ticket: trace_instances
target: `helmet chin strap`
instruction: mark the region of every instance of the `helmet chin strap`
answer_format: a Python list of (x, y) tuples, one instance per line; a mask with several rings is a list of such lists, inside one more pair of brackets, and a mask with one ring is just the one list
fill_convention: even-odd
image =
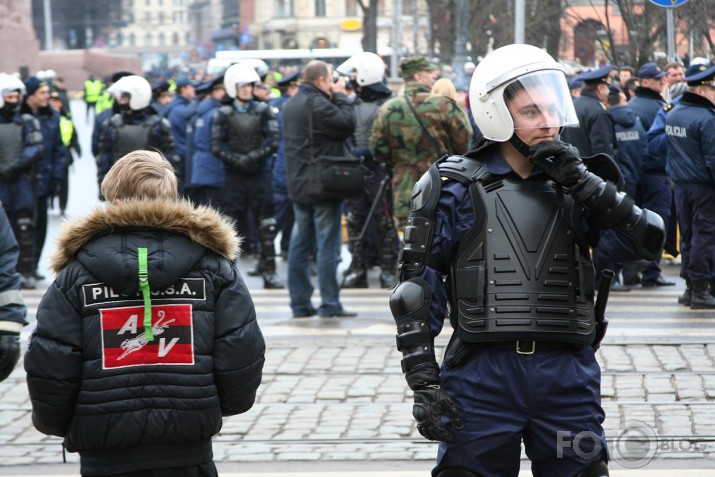
[(515, 149), (525, 157), (530, 157), (530, 147), (519, 138), (515, 132), (508, 141), (515, 147)]

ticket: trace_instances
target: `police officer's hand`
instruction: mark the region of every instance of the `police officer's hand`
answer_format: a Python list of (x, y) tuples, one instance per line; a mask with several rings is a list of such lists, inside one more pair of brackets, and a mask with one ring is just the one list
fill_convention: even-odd
[(13, 370), (19, 359), (20, 355), (19, 334), (6, 332), (0, 336), (0, 381), (5, 380)]
[(446, 429), (442, 423), (441, 417), (446, 416), (455, 429), (463, 429), (463, 423), (456, 407), (454, 403), (444, 390), (437, 386), (414, 390), (414, 396), (413, 415), (417, 421), (417, 428), (421, 435), (430, 440), (448, 442), (452, 442), (454, 439), (453, 435)]
[(574, 146), (560, 141), (548, 141), (530, 147), (530, 159), (533, 164), (542, 170), (552, 179), (556, 182), (566, 187), (570, 187), (576, 184), (588, 172), (583, 162), (580, 157), (579, 152)]

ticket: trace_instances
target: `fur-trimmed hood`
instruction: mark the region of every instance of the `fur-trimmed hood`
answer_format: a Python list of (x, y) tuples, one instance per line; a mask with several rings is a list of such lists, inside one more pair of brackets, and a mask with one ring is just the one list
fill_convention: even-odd
[(118, 204), (106, 204), (96, 208), (86, 216), (67, 221), (60, 230), (57, 241), (57, 249), (51, 260), (50, 267), (53, 272), (60, 273), (90, 241), (98, 237), (121, 232), (121, 229), (136, 229), (155, 230), (186, 237), (192, 242), (219, 254), (232, 261), (236, 258), (240, 250), (240, 240), (231, 222), (214, 209), (204, 206), (194, 206), (187, 200), (172, 201), (161, 199), (138, 199), (122, 201)]

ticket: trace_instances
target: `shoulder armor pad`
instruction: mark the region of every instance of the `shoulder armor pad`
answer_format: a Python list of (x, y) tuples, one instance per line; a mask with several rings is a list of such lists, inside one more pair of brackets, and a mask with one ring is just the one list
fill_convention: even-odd
[(487, 172), (486, 168), (482, 162), (463, 156), (445, 156), (437, 163), (440, 176), (455, 180), (465, 184), (478, 180), (483, 175)]
[(235, 111), (232, 105), (221, 105), (218, 109), (218, 113), (222, 114), (223, 115), (229, 115), (233, 112)]
[(255, 111), (259, 113), (263, 113), (265, 111), (269, 108), (268, 104), (263, 102), (257, 102), (256, 106), (255, 107)]
[[(414, 186), (411, 197), (411, 208), (412, 212), (421, 211), (427, 207), (433, 212), (439, 198), (441, 183), (438, 168), (434, 164), (422, 176)], [(428, 216), (433, 215), (429, 212)], [(422, 212), (418, 215), (424, 215)]]

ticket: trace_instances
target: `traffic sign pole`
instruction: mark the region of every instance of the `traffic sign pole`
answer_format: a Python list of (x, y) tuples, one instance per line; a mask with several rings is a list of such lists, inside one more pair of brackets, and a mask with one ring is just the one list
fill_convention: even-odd
[(684, 4), (689, 0), (650, 0), (650, 2), (658, 6), (666, 8), (667, 38), (667, 55), (668, 61), (675, 61), (676, 57), (675, 52), (675, 38), (674, 15), (674, 8), (675, 8)]

